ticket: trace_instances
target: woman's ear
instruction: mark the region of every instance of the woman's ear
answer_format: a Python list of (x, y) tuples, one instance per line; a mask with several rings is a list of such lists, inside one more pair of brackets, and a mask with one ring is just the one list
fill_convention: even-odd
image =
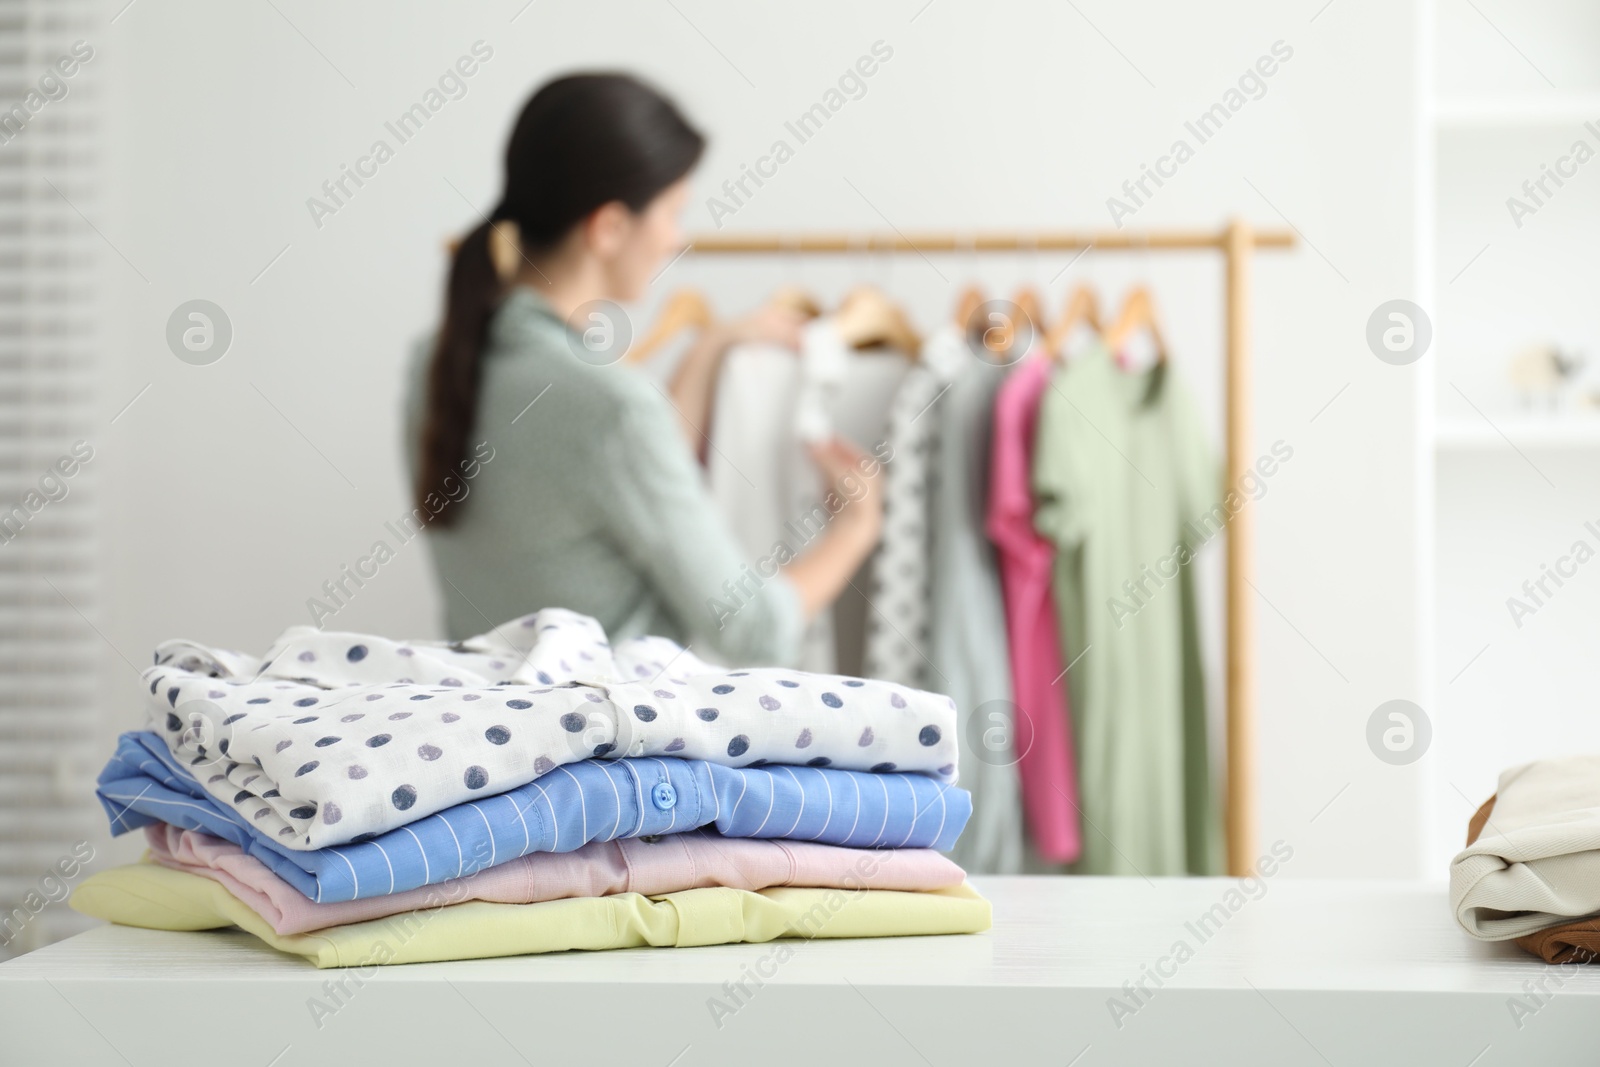
[(585, 241), (590, 251), (603, 259), (608, 259), (618, 254), (625, 244), (634, 220), (632, 213), (624, 203), (613, 200), (592, 211), (584, 223)]

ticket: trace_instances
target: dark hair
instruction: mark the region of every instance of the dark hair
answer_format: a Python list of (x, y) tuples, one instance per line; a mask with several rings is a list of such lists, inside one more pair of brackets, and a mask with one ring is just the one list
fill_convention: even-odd
[[(495, 269), (490, 252), (490, 226), (499, 221), (515, 222), (524, 252), (536, 252), (553, 247), (596, 209), (617, 200), (636, 213), (694, 168), (706, 141), (664, 95), (630, 75), (591, 73), (555, 78), (532, 95), (519, 116), (506, 147), (504, 194), (486, 221), (467, 235), (456, 248), (447, 284), (444, 318), (430, 364), (415, 495), (420, 507), (465, 458), (478, 404), (482, 353), (492, 317), (507, 291)], [(460, 506), (444, 508), (433, 521), (448, 525)]]

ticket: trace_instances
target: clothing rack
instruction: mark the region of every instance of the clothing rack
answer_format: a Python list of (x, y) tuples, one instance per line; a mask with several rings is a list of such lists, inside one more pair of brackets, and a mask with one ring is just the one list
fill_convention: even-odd
[[(701, 235), (690, 239), (689, 249), (700, 254), (782, 254), (805, 253), (862, 254), (877, 252), (943, 253), (1065, 251), (1216, 251), (1222, 253), (1225, 269), (1225, 484), (1236, 486), (1251, 466), (1251, 364), (1250, 329), (1252, 256), (1256, 249), (1294, 247), (1297, 236), (1289, 230), (1257, 229), (1237, 218), (1218, 230), (1193, 229), (1093, 232), (928, 232)], [(1228, 874), (1237, 877), (1248, 875), (1256, 858), (1256, 735), (1254, 615), (1250, 576), (1253, 535), (1251, 510), (1245, 507), (1227, 523), (1225, 574), (1226, 756), (1225, 818)]]

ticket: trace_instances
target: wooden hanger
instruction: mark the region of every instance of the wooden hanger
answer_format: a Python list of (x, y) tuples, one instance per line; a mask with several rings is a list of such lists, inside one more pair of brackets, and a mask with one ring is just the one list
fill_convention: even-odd
[(985, 321), (977, 319), (978, 310), (988, 302), (986, 295), (980, 286), (974, 284), (967, 287), (961, 294), (955, 306), (954, 323), (966, 340), (973, 353), (995, 362), (1002, 361), (1012, 342), (1012, 331), (1008, 328), (997, 330)]
[(624, 358), (625, 362), (635, 364), (645, 361), (675, 336), (687, 329), (703, 330), (713, 323), (714, 315), (704, 295), (696, 289), (683, 289), (672, 294), (664, 304), (650, 331), (636, 343), (630, 346)]
[(768, 303), (774, 306), (792, 309), (809, 319), (819, 317), (822, 312), (821, 306), (811, 294), (798, 285), (788, 284), (777, 288), (769, 298)]
[(970, 330), (972, 317), (987, 298), (980, 286), (974, 284), (966, 287), (959, 296), (955, 305), (953, 320), (955, 325), (964, 332)]
[(1038, 289), (1030, 285), (1021, 286), (1013, 295), (1012, 303), (1018, 306), (1031, 322), (1035, 333), (1042, 336), (1046, 331), (1043, 310), (1043, 303)]
[(1144, 286), (1135, 286), (1126, 297), (1120, 310), (1117, 320), (1107, 332), (1105, 338), (1108, 349), (1120, 359), (1121, 350), (1134, 333), (1141, 329), (1149, 331), (1155, 346), (1158, 365), (1167, 362), (1167, 347), (1161, 332), (1151, 295)]
[(1099, 313), (1098, 298), (1093, 289), (1086, 285), (1079, 285), (1071, 292), (1063, 309), (1062, 316), (1054, 328), (1049, 331), (1046, 337), (1046, 348), (1057, 359), (1065, 359), (1065, 346), (1078, 326), (1087, 326), (1100, 335), (1104, 334)]
[[(1046, 330), (1039, 291), (1031, 285), (1025, 285), (1018, 288), (1011, 297), (1011, 303), (1015, 305), (1031, 325), (1033, 336), (1031, 340), (1036, 344), (1045, 336)], [(1008, 353), (1019, 341), (1017, 334), (1017, 324), (1013, 323), (1006, 333), (1001, 352)]]
[(849, 294), (835, 315), (835, 325), (846, 342), (856, 348), (885, 345), (901, 350), (914, 359), (920, 351), (921, 340), (900, 308), (880, 290), (870, 286), (862, 286)]

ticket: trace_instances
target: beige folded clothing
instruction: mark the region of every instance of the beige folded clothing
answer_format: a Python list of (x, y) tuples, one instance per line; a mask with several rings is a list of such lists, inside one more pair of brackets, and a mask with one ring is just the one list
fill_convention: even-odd
[(1451, 905), (1458, 921), (1470, 935), (1483, 940), (1507, 940), (1600, 913), (1600, 754), (1538, 761), (1507, 770), (1501, 775), (1496, 800), (1478, 837), (1453, 859), (1450, 872)]

